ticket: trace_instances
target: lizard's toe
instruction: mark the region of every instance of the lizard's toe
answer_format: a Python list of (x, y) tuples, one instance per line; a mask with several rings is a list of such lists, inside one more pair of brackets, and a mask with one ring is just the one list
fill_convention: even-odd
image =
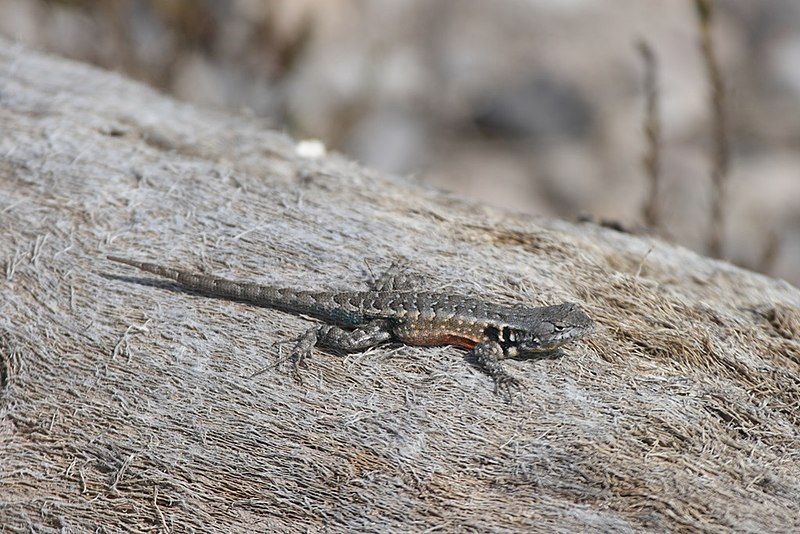
[(307, 369), (308, 365), (306, 360), (310, 353), (303, 351), (296, 351), (291, 355), (291, 360), (293, 364), (294, 369), (296, 370), (300, 368)]
[(306, 360), (310, 355), (317, 341), (316, 328), (312, 328), (301, 336), (298, 340), (293, 349), (290, 358), (293, 365), (293, 372), (297, 377), (300, 368), (307, 368)]
[(297, 384), (302, 384), (303, 382), (302, 374), (297, 367), (298, 366), (294, 366), (291, 375), (294, 380)]
[(303, 383), (301, 369), (307, 369), (309, 365), (305, 362), (310, 352), (306, 351), (302, 351), (294, 350), (290, 358), (292, 366), (291, 372), (292, 376), (297, 383), (301, 384)]
[(516, 378), (508, 374), (503, 374), (495, 378), (495, 394), (498, 394), (502, 391), (507, 398), (511, 398), (514, 391), (519, 391), (524, 389), (524, 384)]
[(298, 347), (291, 353), (290, 360), (292, 364), (292, 372), (295, 377), (299, 382), (300, 370), (308, 368), (307, 359), (310, 355), (311, 350), (303, 349), (302, 347)]

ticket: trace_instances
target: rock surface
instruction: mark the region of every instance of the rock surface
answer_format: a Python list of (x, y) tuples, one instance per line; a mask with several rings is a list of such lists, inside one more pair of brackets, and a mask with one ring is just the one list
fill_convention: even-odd
[[(337, 155), (312, 160), (296, 154), (296, 142), (247, 118), (197, 110), (113, 74), (39, 54), (0, 40), (0, 440), (0, 524), (12, 531), (66, 531), (353, 530), (699, 531), (799, 531), (800, 522), (800, 291), (783, 282), (760, 276), (653, 239), (491, 209), (359, 167)], [(300, 386), (280, 362), (287, 349), (277, 343), (303, 331), (309, 320), (276, 311), (189, 294), (103, 260), (108, 252), (245, 279), (314, 288), (362, 286), (369, 275), (400, 259), (425, 275), (431, 285), (498, 301), (542, 304), (576, 300), (598, 321), (597, 334), (555, 359), (510, 361), (508, 368), (528, 386), (508, 404), (493, 394), (491, 383), (457, 349), (386, 346), (351, 356), (316, 352)]]

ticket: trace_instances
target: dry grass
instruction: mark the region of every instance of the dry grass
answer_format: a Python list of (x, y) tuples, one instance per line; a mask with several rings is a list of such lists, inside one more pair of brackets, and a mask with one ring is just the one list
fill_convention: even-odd
[[(292, 141), (245, 119), (198, 112), (113, 76), (2, 44), (0, 48), (0, 226), (0, 262), (5, 276), (0, 283), (0, 524), (10, 531), (358, 530), (424, 530), (785, 531), (800, 530), (800, 326), (800, 293), (796, 288), (660, 242), (595, 228), (501, 213), (366, 171), (338, 157), (312, 162), (294, 156)], [(368, 278), (365, 257), (374, 270), (405, 258), (430, 284), (505, 302), (547, 303), (578, 300), (599, 323), (597, 334), (558, 359), (511, 362), (508, 367), (529, 386), (509, 405), (492, 394), (492, 383), (453, 348), (381, 347), (356, 356), (316, 353), (301, 387), (280, 366), (280, 341), (300, 333), (309, 321), (280, 312), (183, 293), (101, 260), (106, 253), (124, 254), (229, 276), (308, 287), (356, 287)]]

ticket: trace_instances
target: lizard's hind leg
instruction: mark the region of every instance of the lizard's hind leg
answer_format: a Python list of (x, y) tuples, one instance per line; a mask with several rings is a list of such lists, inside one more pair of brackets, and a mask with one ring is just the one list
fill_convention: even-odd
[(326, 324), (313, 327), (305, 332), (300, 338), (294, 348), (291, 357), (294, 364), (295, 375), (299, 380), (298, 367), (304, 365), (304, 360), (308, 357), (315, 346), (350, 352), (363, 350), (388, 340), (392, 337), (389, 322), (384, 320), (375, 320), (352, 330), (347, 330), (340, 327)]

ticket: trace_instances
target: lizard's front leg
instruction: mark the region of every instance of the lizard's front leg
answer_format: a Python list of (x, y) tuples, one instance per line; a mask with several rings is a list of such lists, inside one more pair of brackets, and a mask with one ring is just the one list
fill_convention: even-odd
[(298, 366), (302, 365), (306, 357), (308, 357), (315, 346), (319, 346), (349, 352), (363, 350), (390, 339), (392, 335), (388, 321), (382, 320), (374, 320), (361, 327), (350, 330), (346, 330), (340, 327), (326, 324), (313, 327), (305, 332), (298, 341), (292, 353), (292, 357), (296, 374)]
[(508, 373), (500, 362), (505, 356), (501, 345), (495, 341), (485, 341), (475, 346), (471, 352), (475, 357), (479, 367), (493, 378), (495, 385), (495, 394), (502, 388), (509, 394), (512, 387), (521, 387), (520, 381)]

